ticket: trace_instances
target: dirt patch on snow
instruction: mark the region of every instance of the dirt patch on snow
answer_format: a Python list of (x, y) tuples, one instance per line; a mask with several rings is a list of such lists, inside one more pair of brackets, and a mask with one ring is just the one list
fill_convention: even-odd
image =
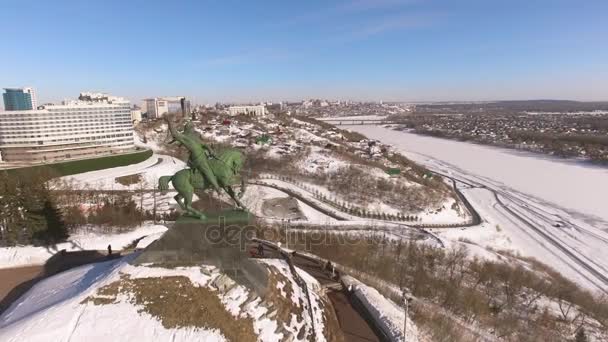
[[(304, 319), (303, 315), (304, 303), (300, 297), (297, 304), (293, 301), (294, 290), (290, 280), (277, 269), (273, 266), (269, 266), (268, 288), (269, 290), (266, 294), (264, 300), (268, 305), (276, 310), (276, 321), (285, 326), (291, 325), (292, 315), (295, 315), (296, 322), (301, 323)], [(306, 332), (305, 329), (307, 325), (303, 325), (297, 335), (300, 340)]]
[(127, 275), (122, 275), (121, 280), (114, 282), (99, 289), (96, 294), (84, 300), (83, 304), (88, 302), (97, 305), (108, 305), (118, 302), (120, 293), (127, 295), (131, 303), (140, 307), (140, 312), (145, 312), (159, 319), (164, 327), (168, 329), (183, 327), (195, 327), (219, 330), (228, 341), (254, 341), (258, 339), (254, 331), (252, 319), (241, 317), (237, 319), (228, 312), (215, 291), (204, 287), (195, 286), (186, 276), (173, 276), (157, 278), (144, 278), (132, 279)]

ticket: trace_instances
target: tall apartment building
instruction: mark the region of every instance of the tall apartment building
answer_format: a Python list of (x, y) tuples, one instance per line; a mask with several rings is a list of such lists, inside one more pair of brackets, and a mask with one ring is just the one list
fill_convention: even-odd
[(78, 100), (64, 102), (62, 105), (46, 105), (37, 110), (4, 111), (0, 113), (0, 152), (4, 161), (11, 162), (45, 162), (94, 157), (104, 155), (121, 153), (134, 150), (133, 129), (131, 118), (130, 103), (125, 99), (97, 93), (81, 93)]
[(3, 94), (4, 108), (6, 111), (10, 111), (29, 110), (37, 109), (37, 104), (36, 95), (34, 89), (30, 87), (26, 87), (24, 88), (4, 88), (5, 93)]
[(190, 102), (183, 96), (177, 96), (173, 97), (160, 97), (154, 98), (144, 99), (144, 109), (149, 119), (155, 119), (160, 118), (166, 114), (171, 113), (177, 114), (181, 114), (181, 106), (182, 100), (184, 103), (184, 108), (187, 116), (190, 112)]

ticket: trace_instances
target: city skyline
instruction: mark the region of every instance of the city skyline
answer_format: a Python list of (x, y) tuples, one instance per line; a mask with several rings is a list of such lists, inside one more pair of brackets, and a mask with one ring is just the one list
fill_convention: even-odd
[(38, 91), (39, 103), (56, 102), (87, 90), (119, 94), (138, 104), (148, 97), (184, 95), (194, 103), (275, 101), (320, 98), (371, 101), (478, 101), (524, 99), (608, 100), (608, 86), (604, 81), (608, 75), (608, 49), (599, 43), (608, 35), (608, 26), (602, 15), (608, 11), (608, 4), (602, 1), (585, 1), (584, 6), (570, 1), (513, 1), (503, 4), (481, 1), (359, 0), (346, 1), (291, 3), (268, 1), (260, 3), (178, 1), (169, 6), (165, 2), (133, 1), (126, 3), (110, 1), (94, 8), (78, 0), (51, 4), (42, 1), (5, 3), (0, 12), (0, 24), (6, 53), (0, 55), (2, 87), (32, 86)]

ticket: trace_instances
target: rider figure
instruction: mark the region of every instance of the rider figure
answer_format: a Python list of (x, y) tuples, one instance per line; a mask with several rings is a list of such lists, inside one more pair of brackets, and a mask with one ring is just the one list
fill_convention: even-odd
[(198, 170), (214, 189), (218, 192), (220, 188), (216, 177), (212, 171), (209, 162), (209, 158), (216, 158), (210, 147), (203, 143), (194, 129), (192, 122), (187, 122), (184, 128), (184, 132), (180, 134), (175, 128), (170, 120), (166, 120), (169, 126), (169, 129), (174, 139), (186, 147), (191, 152), (187, 163), (190, 168)]
[[(207, 159), (217, 159), (217, 158), (212, 148), (203, 142), (200, 138), (198, 134), (195, 130), (193, 123), (189, 121), (184, 125), (183, 135), (187, 135), (193, 139), (198, 140), (201, 146), (204, 150), (207, 157)], [(197, 168), (194, 160), (194, 156), (191, 154), (188, 160), (187, 165), (192, 168)]]

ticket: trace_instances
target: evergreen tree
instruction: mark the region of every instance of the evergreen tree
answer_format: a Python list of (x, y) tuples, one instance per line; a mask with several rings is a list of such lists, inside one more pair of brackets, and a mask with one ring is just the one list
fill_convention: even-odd
[(35, 232), (33, 236), (34, 240), (42, 241), (46, 244), (52, 244), (64, 240), (68, 237), (67, 229), (62, 217), (61, 213), (50, 199), (45, 199), (43, 206), (36, 219), (40, 223), (36, 228), (42, 228)]

